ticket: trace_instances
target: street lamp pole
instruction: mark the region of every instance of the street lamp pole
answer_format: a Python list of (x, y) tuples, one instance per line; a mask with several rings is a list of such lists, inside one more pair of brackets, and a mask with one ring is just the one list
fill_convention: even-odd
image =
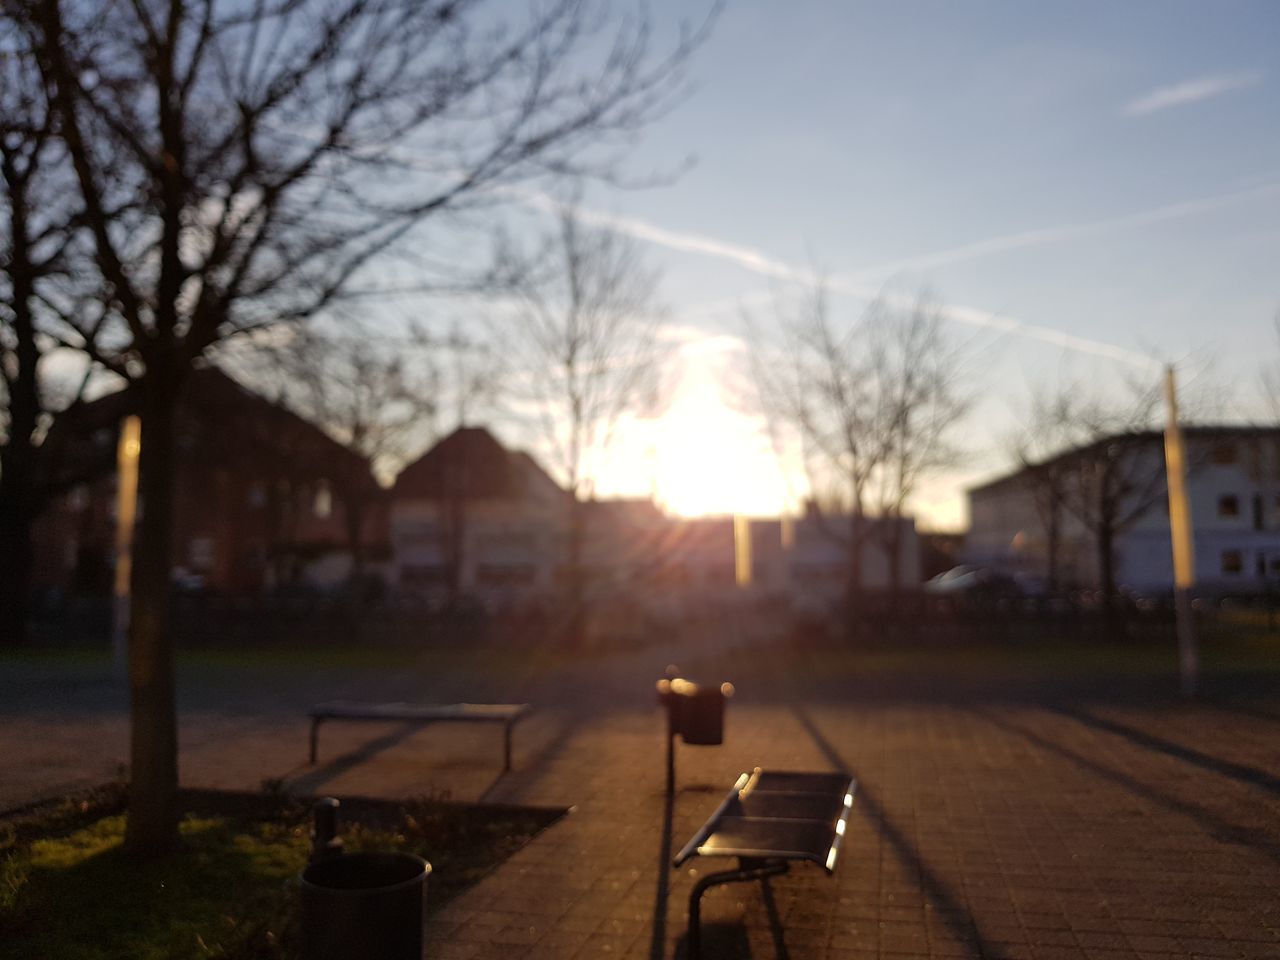
[(130, 619), (132, 551), (133, 535), (137, 509), (138, 465), (141, 446), (141, 422), (137, 416), (128, 416), (122, 422), (117, 451), (117, 492), (112, 646), (114, 663), (118, 670), (123, 670), (127, 660), (127, 635)]
[(1179, 423), (1174, 368), (1169, 364), (1165, 370), (1164, 384), (1167, 418), (1165, 434), (1165, 454), (1174, 578), (1175, 611), (1182, 689), (1185, 696), (1195, 696), (1198, 681), (1199, 661), (1191, 598), (1191, 590), (1195, 581), (1192, 523), (1186, 488), (1186, 460), (1185, 447)]

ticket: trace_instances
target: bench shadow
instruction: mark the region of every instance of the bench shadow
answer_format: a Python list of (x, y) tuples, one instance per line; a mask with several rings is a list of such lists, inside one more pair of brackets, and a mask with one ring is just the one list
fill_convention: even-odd
[(550, 760), (556, 756), (573, 737), (583, 719), (575, 714), (557, 718), (554, 722), (558, 724), (550, 739), (534, 752), (522, 758), (517, 754), (513, 760), (512, 770), (499, 773), (496, 779), (479, 796), (477, 802), (491, 802), (495, 800), (495, 792), (500, 787), (509, 792), (528, 788), (545, 774)]
[(935, 916), (944, 922), (957, 942), (963, 944), (967, 956), (984, 960), (1003, 960), (1008, 956), (1002, 948), (984, 938), (976, 922), (961, 900), (946, 882), (928, 866), (920, 852), (892, 820), (865, 781), (857, 776), (856, 768), (847, 762), (823, 734), (805, 709), (794, 702), (790, 710), (833, 768), (848, 772), (858, 783), (854, 806), (890, 845), (902, 866), (918, 874), (924, 894), (936, 909)]
[(1002, 730), (1020, 736), (1036, 746), (1069, 761), (1101, 778), (1159, 806), (1192, 819), (1212, 838), (1219, 841), (1247, 846), (1280, 865), (1280, 844), (1272, 837), (1257, 829), (1239, 826), (1196, 804), (1181, 800), (1133, 777), (1103, 764), (1005, 718), (999, 717), (979, 708), (971, 707), (969, 711)]
[(411, 722), (402, 725), (394, 730), (367, 742), (355, 749), (317, 766), (301, 776), (289, 780), (288, 785), (291, 791), (309, 795), (314, 794), (325, 784), (365, 762), (381, 752), (401, 743), (425, 725)]
[[(749, 960), (752, 956), (749, 939), (745, 928), (739, 923), (703, 922), (702, 927), (701, 955), (710, 960)], [(673, 960), (689, 960), (687, 933), (676, 942)]]
[(1244, 764), (1229, 761), (1147, 732), (1135, 727), (1073, 707), (1058, 705), (1051, 707), (1053, 711), (1089, 727), (1122, 737), (1137, 745), (1245, 784), (1262, 788), (1274, 794), (1280, 794), (1280, 778), (1264, 770)]

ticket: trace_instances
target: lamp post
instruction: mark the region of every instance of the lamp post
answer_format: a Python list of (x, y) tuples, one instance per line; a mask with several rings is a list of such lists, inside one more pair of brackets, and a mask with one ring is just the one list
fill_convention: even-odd
[(1186, 459), (1184, 442), (1179, 424), (1174, 367), (1170, 365), (1165, 368), (1164, 388), (1167, 418), (1165, 434), (1165, 454), (1174, 577), (1175, 614), (1183, 695), (1194, 696), (1198, 684), (1199, 662), (1191, 598), (1191, 590), (1195, 581), (1192, 524), (1186, 489)]
[(112, 644), (113, 658), (116, 668), (123, 670), (127, 661), (127, 635), (130, 617), (130, 592), (133, 534), (137, 510), (138, 464), (141, 446), (141, 422), (138, 416), (127, 416), (122, 423), (117, 450), (117, 492)]

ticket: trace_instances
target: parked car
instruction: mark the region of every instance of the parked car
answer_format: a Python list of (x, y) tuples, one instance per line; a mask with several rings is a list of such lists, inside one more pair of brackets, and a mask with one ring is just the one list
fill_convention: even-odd
[(1027, 595), (1015, 577), (991, 569), (962, 564), (932, 578), (923, 585), (924, 591), (931, 594), (967, 597), (998, 598), (1020, 598)]

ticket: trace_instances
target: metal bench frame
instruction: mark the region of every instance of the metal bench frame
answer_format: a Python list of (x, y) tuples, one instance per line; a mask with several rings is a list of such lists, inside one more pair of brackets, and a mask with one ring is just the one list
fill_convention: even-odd
[(405, 721), (423, 724), (451, 722), (466, 723), (501, 723), (504, 729), (504, 773), (510, 771), (512, 764), (512, 730), (515, 724), (532, 710), (529, 704), (460, 704), (432, 705), (401, 703), (373, 703), (354, 701), (331, 701), (313, 706), (308, 715), (311, 719), (309, 763), (313, 766), (317, 761), (319, 728), (323, 722), (335, 720), (352, 721)]
[[(766, 777), (778, 782), (789, 778), (813, 778), (813, 774), (782, 772), (767, 773), (756, 767), (754, 772), (741, 774), (718, 808), (673, 859), (673, 868), (678, 868), (695, 856), (737, 857), (739, 868), (707, 874), (697, 881), (690, 894), (687, 943), (689, 960), (698, 960), (701, 947), (701, 898), (710, 887), (737, 882), (763, 881), (788, 872), (792, 862), (805, 861), (816, 863), (829, 875), (834, 873), (856, 790), (856, 780), (845, 774), (824, 775), (829, 784), (848, 783), (841, 789), (843, 796), (826, 786), (820, 790), (772, 791), (772, 795), (782, 797), (781, 806), (788, 804), (786, 797), (805, 798), (794, 802), (801, 808), (805, 802), (828, 800), (834, 807), (838, 801), (838, 815), (830, 821), (830, 841), (824, 852), (816, 849), (786, 849), (782, 847), (710, 845), (725, 819), (740, 816), (748, 799)], [(774, 815), (748, 819), (757, 823), (772, 821), (779, 824), (826, 823), (798, 815), (794, 817)]]

